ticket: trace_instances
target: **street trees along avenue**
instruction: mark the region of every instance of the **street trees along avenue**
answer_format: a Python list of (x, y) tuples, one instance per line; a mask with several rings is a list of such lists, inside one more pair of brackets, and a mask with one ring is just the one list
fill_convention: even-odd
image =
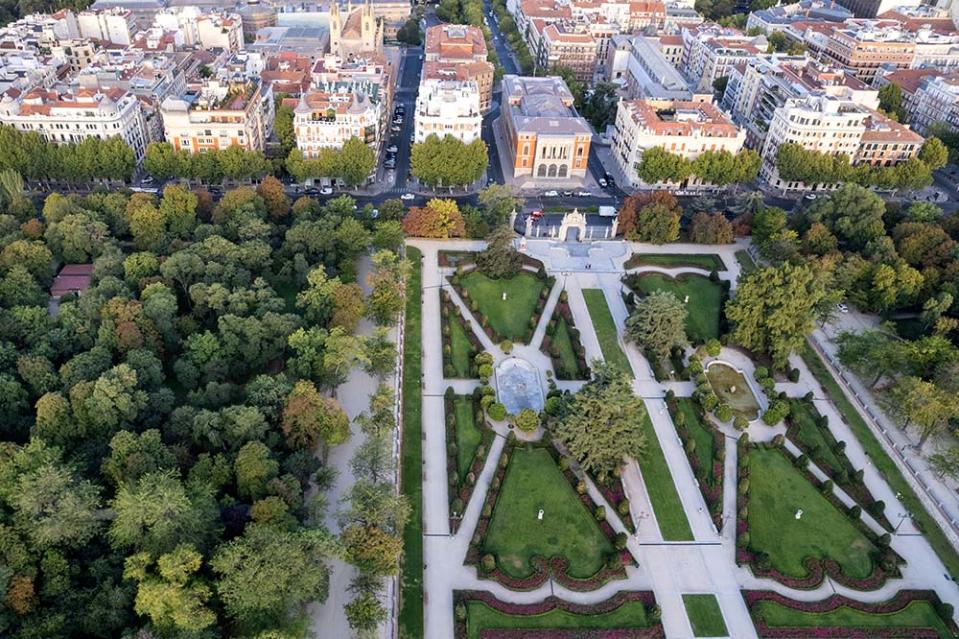
[(458, 139), (448, 135), (441, 138), (432, 133), (424, 142), (413, 145), (411, 160), (411, 169), (414, 176), (426, 185), (433, 187), (464, 187), (471, 184), (480, 178), (488, 166), (488, 155), (486, 145), (480, 138), (466, 145)]

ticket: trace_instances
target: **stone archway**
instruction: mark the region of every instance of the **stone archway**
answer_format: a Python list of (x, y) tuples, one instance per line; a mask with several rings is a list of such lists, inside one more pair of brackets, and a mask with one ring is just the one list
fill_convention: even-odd
[(576, 231), (575, 235), (572, 241), (582, 241), (586, 235), (586, 217), (576, 209), (572, 213), (567, 213), (563, 216), (558, 235), (559, 241), (570, 241), (568, 236), (571, 229)]

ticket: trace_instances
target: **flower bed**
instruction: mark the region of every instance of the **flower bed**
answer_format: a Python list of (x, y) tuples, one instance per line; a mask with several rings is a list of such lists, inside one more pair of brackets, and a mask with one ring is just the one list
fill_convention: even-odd
[[(471, 264), (464, 267), (459, 267), (453, 276), (449, 278), (449, 283), (456, 291), (463, 302), (470, 310), (488, 337), (495, 343), (501, 343), (507, 340), (506, 336), (499, 334), (490, 324), (489, 320), (482, 312), (478, 304), (470, 296), (468, 291), (462, 286), (461, 277), (476, 266)], [(524, 264), (524, 271), (534, 273), (536, 277), (545, 283), (529, 321), (528, 326), (522, 340), (515, 340), (525, 343), (529, 343), (536, 328), (542, 316), (549, 295), (555, 283), (555, 277), (547, 276), (542, 264), (537, 262), (540, 266), (537, 270)]]
[(682, 441), (684, 450), (717, 531), (722, 530), (723, 493), (725, 453), (725, 438), (705, 412), (697, 400), (693, 399), (700, 422), (713, 438), (713, 453), (712, 462), (708, 467), (704, 467), (698, 455), (690, 447), (689, 441), (694, 441), (687, 426), (677, 416), (681, 414), (678, 402), (675, 398), (669, 398), (666, 403), (677, 433)]
[(872, 627), (867, 628), (826, 626), (822, 627), (798, 627), (768, 626), (756, 612), (755, 607), (762, 602), (773, 603), (798, 612), (816, 614), (830, 613), (842, 608), (846, 608), (869, 614), (888, 615), (902, 611), (913, 602), (924, 601), (930, 604), (953, 635), (959, 634), (959, 630), (950, 614), (951, 610), (945, 608), (934, 590), (903, 590), (887, 601), (875, 603), (862, 602), (836, 594), (820, 601), (797, 601), (772, 591), (743, 590), (742, 594), (759, 635), (764, 638), (801, 639), (813, 637), (853, 639), (890, 638), (906, 637), (924, 639), (938, 639), (939, 633), (933, 629), (918, 628)]
[[(604, 565), (594, 574), (585, 578), (572, 577), (568, 573), (568, 559), (558, 556), (548, 558), (534, 555), (530, 560), (531, 574), (520, 579), (504, 572), (497, 566), (490, 570), (484, 569), (481, 562), (486, 536), (505, 477), (512, 451), (516, 442), (510, 442), (504, 447), (497, 464), (497, 468), (486, 495), (486, 500), (469, 545), (464, 564), (475, 566), (480, 577), (496, 581), (511, 590), (526, 591), (536, 589), (551, 577), (568, 589), (583, 592), (595, 590), (612, 580), (626, 578), (625, 563), (634, 563), (632, 555), (625, 550), (610, 556)], [(592, 517), (597, 505), (587, 494), (578, 494), (580, 501)], [(605, 536), (614, 544), (617, 535), (607, 521), (597, 522)], [(538, 446), (545, 448), (555, 460), (559, 460), (559, 454), (546, 437)], [(568, 468), (560, 470), (575, 489), (578, 480)]]
[[(541, 351), (550, 357), (556, 379), (582, 379), (586, 380), (590, 379), (591, 372), (585, 357), (585, 350), (579, 338), (579, 332), (575, 327), (571, 311), (566, 298), (566, 292), (562, 291), (546, 329), (546, 333), (541, 344)], [(567, 328), (566, 332), (577, 361), (577, 372), (575, 377), (569, 375), (562, 361), (561, 354), (558, 346), (552, 343), (561, 317), (565, 322)]]
[[(739, 537), (748, 531), (748, 521), (741, 516), (749, 504), (749, 495), (737, 490), (737, 514), (736, 525), (737, 545), (736, 560), (739, 565), (748, 564), (756, 577), (772, 579), (788, 587), (800, 590), (814, 589), (821, 585), (826, 576), (849, 588), (865, 591), (875, 590), (883, 586), (887, 579), (900, 576), (898, 566), (903, 560), (877, 535), (859, 517), (849, 517), (860, 532), (882, 550), (881, 556), (873, 558), (873, 573), (863, 578), (854, 578), (844, 574), (839, 564), (831, 559), (821, 560), (809, 556), (802, 562), (808, 574), (804, 577), (795, 577), (784, 574), (770, 566), (763, 566), (764, 561), (760, 553), (754, 552), (748, 544), (743, 548)], [(839, 511), (848, 514), (851, 509), (847, 509), (833, 492), (824, 490), (824, 485), (806, 469), (801, 469), (801, 474)], [(742, 460), (748, 455), (749, 449), (761, 447), (775, 450), (795, 464), (781, 446), (773, 444), (755, 444), (745, 445), (740, 441), (738, 458)], [(738, 471), (738, 482), (749, 479), (749, 464), (740, 464)]]
[(622, 481), (621, 474), (617, 472), (613, 474), (609, 474), (602, 478), (590, 476), (597, 488), (603, 496), (606, 501), (614, 508), (619, 519), (630, 533), (635, 533), (636, 529), (629, 508), (629, 501), (626, 496), (624, 487)]
[[(452, 356), (452, 339), (449, 324), (453, 322), (458, 323), (468, 339), (474, 354), (484, 352), (483, 346), (474, 333), (470, 324), (462, 315), (459, 308), (452, 301), (447, 290), (441, 290), (441, 316), (443, 320), (442, 339), (443, 365), (444, 377), (449, 378), (456, 377)], [(477, 377), (476, 365), (471, 356), (469, 376), (473, 378)]]
[(474, 394), (472, 398), (473, 413), (480, 417), (475, 423), (482, 432), (482, 439), (469, 471), (465, 477), (461, 477), (457, 461), (456, 437), (455, 398), (452, 388), (448, 388), (444, 396), (446, 427), (446, 439), (449, 509), (449, 523), (452, 534), (457, 532), (463, 514), (469, 503), (477, 481), (483, 468), (494, 437), (494, 432), (486, 425), (478, 394)]
[(832, 480), (838, 485), (885, 529), (891, 532), (894, 528), (884, 513), (884, 503), (875, 499), (862, 480), (861, 471), (857, 471), (844, 452), (844, 446), (837, 441), (828, 427), (828, 418), (820, 414), (811, 401), (801, 400), (805, 408), (809, 410), (821, 437), (825, 440), (833, 455), (844, 468), (839, 473), (824, 457), (824, 453), (819, 447), (813, 448), (807, 445), (799, 435), (799, 423), (793, 415), (787, 416), (785, 422), (787, 426), (787, 437)]
[[(628, 602), (638, 602), (643, 604), (649, 615), (659, 615), (654, 594), (649, 591), (621, 592), (604, 601), (593, 604), (580, 604), (567, 601), (551, 596), (539, 602), (528, 604), (520, 604), (501, 601), (489, 592), (481, 591), (454, 591), (453, 596), (455, 627), (453, 636), (457, 639), (465, 639), (467, 635), (467, 616), (465, 612), (470, 602), (479, 602), (502, 614), (519, 617), (528, 616), (539, 616), (557, 610), (578, 615), (600, 615), (614, 612)], [(659, 639), (665, 637), (662, 624), (658, 620), (650, 626), (642, 628), (604, 629), (589, 630), (577, 629), (489, 629), (481, 631), (481, 637), (491, 639), (548, 639)], [(459, 608), (464, 614), (456, 613)]]

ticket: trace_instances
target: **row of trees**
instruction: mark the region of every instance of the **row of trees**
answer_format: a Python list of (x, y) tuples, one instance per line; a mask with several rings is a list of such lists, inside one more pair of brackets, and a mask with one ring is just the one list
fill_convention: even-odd
[(737, 183), (745, 183), (754, 180), (758, 174), (762, 162), (756, 150), (744, 149), (735, 154), (725, 150), (703, 152), (693, 161), (659, 147), (654, 147), (645, 151), (637, 168), (638, 175), (645, 183), (656, 184), (666, 182), (681, 183), (695, 176), (704, 183), (721, 186)]
[(520, 70), (523, 75), (534, 75), (535, 63), (523, 37), (519, 32), (514, 20), (506, 5), (505, 0), (493, 0), (492, 5), (493, 11), (496, 16), (499, 29), (501, 33), (506, 39), (515, 56)]
[(133, 177), (136, 166), (136, 159), (132, 148), (121, 137), (111, 137), (106, 139), (88, 138), (79, 143), (56, 144), (45, 140), (37, 131), (22, 132), (9, 125), (0, 125), (0, 170), (6, 169), (14, 171), (30, 182), (90, 183), (96, 181), (128, 181)]
[(414, 176), (423, 183), (432, 187), (468, 186), (481, 178), (488, 165), (487, 145), (479, 138), (466, 145), (458, 138), (448, 135), (441, 138), (432, 133), (424, 142), (412, 145), (411, 169)]
[(286, 162), (287, 171), (297, 180), (302, 182), (310, 178), (321, 178), (340, 179), (352, 188), (363, 184), (374, 171), (376, 164), (375, 151), (364, 142), (354, 135), (339, 149), (329, 148), (321, 149), (317, 158), (305, 158), (300, 149), (293, 149), (288, 156)]
[(192, 180), (207, 184), (219, 184), (224, 178), (234, 180), (247, 180), (272, 174), (274, 170), (272, 163), (259, 152), (246, 150), (238, 146), (232, 146), (222, 150), (214, 150), (193, 154), (185, 150), (176, 150), (169, 142), (154, 142), (148, 146), (144, 162), (144, 169), (154, 178), (161, 181), (176, 178)]
[(661, 244), (675, 241), (679, 239), (681, 225), (687, 223), (689, 240), (695, 243), (710, 244), (723, 244), (732, 242), (734, 233), (732, 224), (722, 213), (710, 212), (715, 206), (715, 202), (707, 198), (698, 198), (684, 211), (675, 196), (665, 191), (656, 191), (627, 197), (618, 213), (618, 233), (624, 235), (627, 240)]
[(797, 181), (810, 185), (846, 182), (886, 189), (920, 189), (932, 184), (932, 171), (942, 167), (947, 160), (947, 151), (941, 141), (935, 138), (928, 138), (916, 157), (891, 167), (874, 166), (863, 162), (854, 167), (846, 154), (835, 155), (806, 149), (796, 143), (786, 143), (779, 146), (776, 156), (777, 170), (784, 181)]

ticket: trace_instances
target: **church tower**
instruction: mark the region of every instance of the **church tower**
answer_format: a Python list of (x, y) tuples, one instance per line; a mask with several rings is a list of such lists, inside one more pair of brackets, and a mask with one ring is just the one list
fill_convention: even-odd
[(342, 19), (340, 13), (339, 3), (335, 0), (330, 2), (329, 35), (330, 53), (338, 54), (340, 43), (340, 39), (342, 31)]

